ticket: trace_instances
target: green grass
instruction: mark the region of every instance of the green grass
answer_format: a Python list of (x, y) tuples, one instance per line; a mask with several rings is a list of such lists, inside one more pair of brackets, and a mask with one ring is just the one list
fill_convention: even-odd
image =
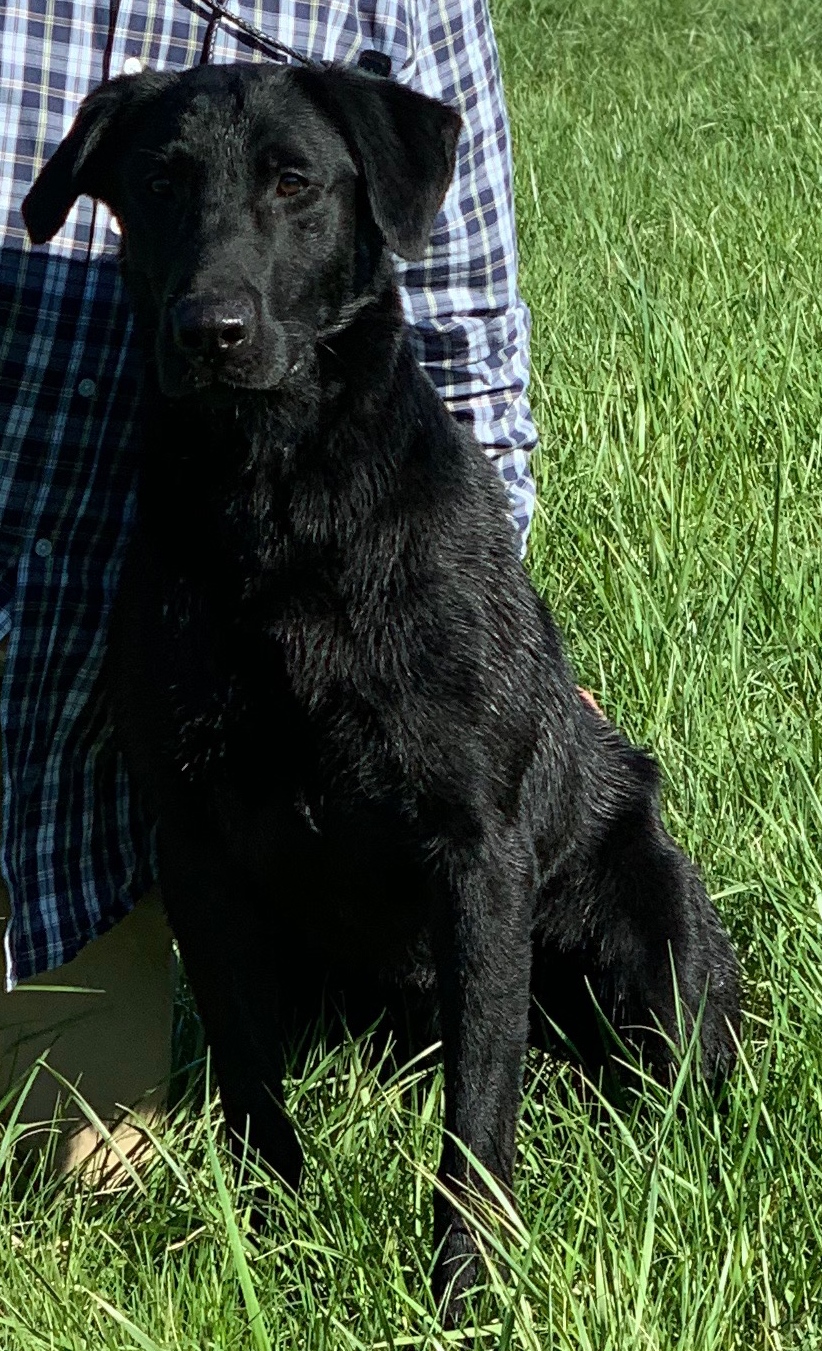
[[(527, 1099), (520, 1132), (519, 1215), (488, 1229), (489, 1279), (498, 1289), (476, 1308), (481, 1330), (463, 1337), (463, 1346), (594, 1351), (813, 1351), (822, 1345), (822, 893), (820, 752), (822, 347), (822, 9), (796, 0), (497, 0), (494, 10), (514, 128), (523, 285), (534, 314), (534, 404), (542, 434), (539, 511), (529, 562), (562, 625), (579, 675), (631, 736), (654, 747), (666, 772), (668, 821), (698, 859), (744, 961), (747, 1016), (742, 1065), (719, 1115), (685, 1069), (673, 1098), (647, 1085), (643, 1110), (596, 1118), (567, 1091), (568, 1073), (535, 1066), (542, 1088)], [(99, 1200), (68, 1184), (56, 1192), (35, 1178), (22, 1198), (0, 1189), (1, 1219), (9, 1239), (0, 1258), (0, 1347), (205, 1351), (209, 1348), (434, 1348), (444, 1345), (426, 1290), (432, 1169), (439, 1145), (440, 1080), (417, 1069), (380, 1088), (367, 1046), (351, 1046), (325, 1061), (320, 1050), (291, 1097), (309, 1160), (304, 1191), (276, 1209), (272, 1240), (255, 1250), (244, 1236), (244, 1195), (234, 1190), (215, 1118), (182, 1106), (142, 1189)], [(500, 1249), (512, 1259), (508, 1276), (496, 1271)]]

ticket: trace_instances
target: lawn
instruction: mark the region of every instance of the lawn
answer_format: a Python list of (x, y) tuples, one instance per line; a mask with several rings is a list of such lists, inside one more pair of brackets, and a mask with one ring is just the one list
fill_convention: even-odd
[[(593, 1115), (569, 1089), (569, 1070), (533, 1064), (520, 1132), (517, 1217), (505, 1215), (487, 1229), (490, 1286), (459, 1346), (568, 1351), (813, 1351), (822, 1346), (822, 933), (820, 653), (822, 649), (822, 8), (792, 0), (496, 0), (494, 10), (514, 131), (523, 287), (533, 311), (533, 402), (541, 431), (540, 504), (528, 562), (563, 627), (580, 678), (632, 737), (655, 748), (665, 772), (667, 819), (699, 862), (744, 963), (746, 1016), (742, 1064), (719, 1111), (685, 1066), (672, 1097), (648, 1085), (623, 1116)], [(278, 1349), (306, 1351), (445, 1346), (427, 1296), (431, 1179), (439, 1142), (440, 1079), (422, 1064), (380, 1084), (368, 1043), (325, 1056), (320, 1046), (290, 1096), (310, 1164), (299, 1199), (282, 1199), (273, 1239), (256, 1249), (244, 1236), (244, 1206), (227, 1169), (218, 1116), (200, 1110), (196, 1074), (141, 1184), (108, 1199), (33, 1179), (22, 1197), (0, 1187), (5, 1242), (0, 1260), (0, 1348), (15, 1351)]]

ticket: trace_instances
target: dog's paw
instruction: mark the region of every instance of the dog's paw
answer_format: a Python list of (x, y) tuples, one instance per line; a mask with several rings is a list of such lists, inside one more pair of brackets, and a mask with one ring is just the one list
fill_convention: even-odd
[(480, 1277), (480, 1265), (476, 1242), (465, 1228), (452, 1226), (445, 1237), (435, 1264), (432, 1280), (433, 1291), (444, 1328), (454, 1328), (464, 1319), (467, 1298), (477, 1285)]

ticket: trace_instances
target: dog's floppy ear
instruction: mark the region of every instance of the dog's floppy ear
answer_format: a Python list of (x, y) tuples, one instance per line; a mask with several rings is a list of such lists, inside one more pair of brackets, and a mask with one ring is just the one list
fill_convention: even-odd
[(373, 216), (390, 249), (405, 259), (420, 260), (428, 244), (433, 224), (452, 178), (462, 120), (455, 110), (392, 80), (335, 66), (325, 69), (295, 68), (294, 75), (315, 103), (330, 116), (344, 137), (363, 174)]
[(116, 132), (125, 113), (157, 87), (158, 77), (150, 73), (137, 76), (123, 76), (100, 86), (83, 101), (68, 133), (42, 169), (22, 204), (22, 215), (30, 238), (34, 244), (42, 244), (51, 239), (63, 225), (77, 197), (84, 194), (105, 200), (109, 185), (112, 156), (117, 144)]

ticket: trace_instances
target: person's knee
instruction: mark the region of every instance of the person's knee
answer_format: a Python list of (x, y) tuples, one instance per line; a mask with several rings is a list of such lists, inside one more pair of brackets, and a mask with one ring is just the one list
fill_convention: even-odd
[[(131, 914), (59, 970), (39, 975), (0, 996), (0, 1092), (7, 1094), (7, 1116), (14, 1110), (17, 1125), (24, 1128), (21, 1144), (42, 1148), (57, 1135), (54, 1164), (60, 1173), (79, 1164), (88, 1164), (95, 1182), (124, 1177), (123, 1155), (138, 1156), (147, 1141), (139, 1120), (157, 1121), (164, 1109), (171, 1066), (171, 1039), (176, 969), (171, 935), (156, 888), (136, 904)], [(8, 894), (0, 895), (0, 906), (8, 910)]]

